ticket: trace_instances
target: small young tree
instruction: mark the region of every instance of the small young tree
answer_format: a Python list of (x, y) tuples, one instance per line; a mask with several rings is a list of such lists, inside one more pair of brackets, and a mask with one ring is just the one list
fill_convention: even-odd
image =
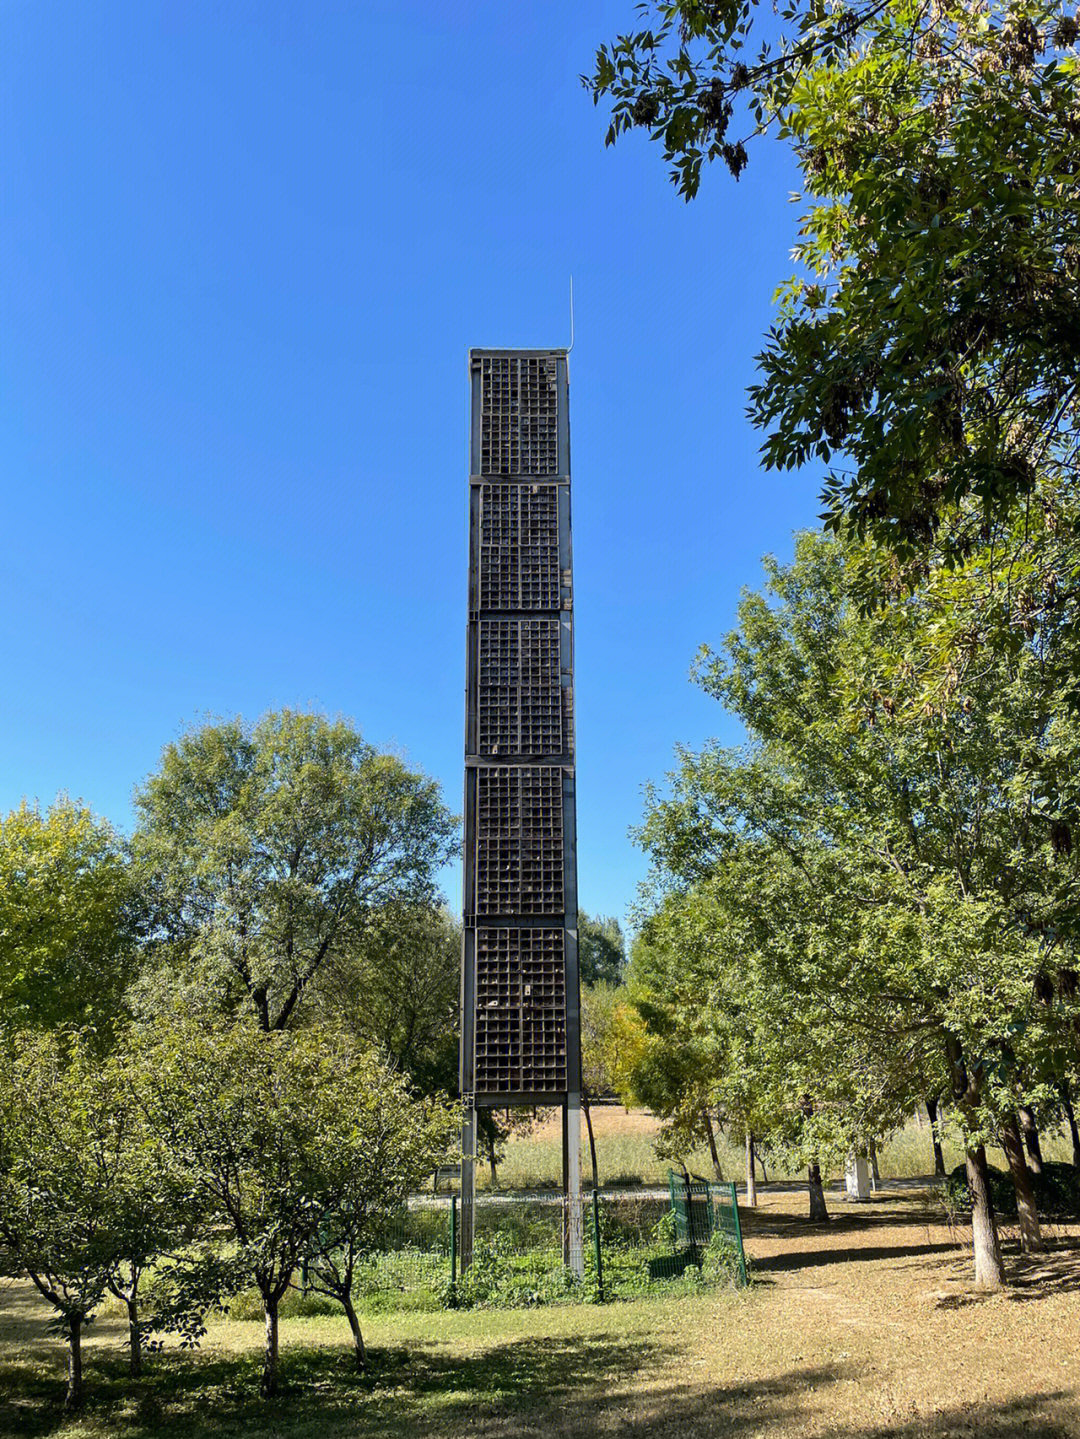
[(352, 1293), (357, 1264), (372, 1250), (387, 1219), (400, 1210), (410, 1193), (421, 1185), (452, 1142), (460, 1117), (449, 1105), (412, 1099), (403, 1078), (392, 1073), (381, 1058), (343, 1044), (338, 1068), (334, 1103), (324, 1095), (327, 1122), (323, 1140), (324, 1190), (320, 1196), (321, 1218), (310, 1242), (307, 1287), (337, 1300), (342, 1306), (352, 1334), (357, 1369), (365, 1368), (366, 1352)]
[(158, 1130), (159, 1140), (176, 1175), (227, 1230), (235, 1250), (236, 1272), (257, 1287), (264, 1307), (265, 1341), (261, 1391), (265, 1397), (278, 1391), (278, 1309), (297, 1269), (307, 1254), (320, 1251), (320, 1233), (350, 1241), (355, 1259), (374, 1220), (444, 1150), (448, 1132), (433, 1109), (413, 1105), (383, 1062), (361, 1052), (350, 1039), (320, 1031), (264, 1032), (243, 1021), (230, 1026), (181, 1018), (157, 1025), (143, 1037), (139, 1069), (146, 1108)]
[(56, 1313), (55, 1323), (69, 1345), (67, 1404), (75, 1408), (83, 1401), (82, 1335), (108, 1288), (123, 1298), (128, 1310), (132, 1373), (140, 1371), (141, 1341), (138, 1298), (140, 1280), (150, 1262), (176, 1234), (180, 1210), (154, 1162), (141, 1116), (118, 1076), (120, 1060), (99, 1061), (91, 1044), (79, 1035), (26, 1031), (9, 1037), (0, 1050), (0, 1235), (18, 1270), (25, 1272)]
[(630, 1012), (625, 986), (599, 981), (582, 987), (581, 1003), (582, 1101), (589, 1144), (594, 1188), (599, 1188), (599, 1173), (595, 1137), (592, 1119), (592, 1102), (598, 1097), (619, 1094), (624, 1085), (627, 1063), (633, 1048), (633, 1017)]

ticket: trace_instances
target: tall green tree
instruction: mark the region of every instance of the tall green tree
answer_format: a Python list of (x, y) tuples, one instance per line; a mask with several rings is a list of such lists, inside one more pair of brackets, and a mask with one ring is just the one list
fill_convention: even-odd
[(621, 982), (626, 965), (626, 949), (625, 938), (618, 918), (610, 916), (591, 916), (584, 911), (578, 911), (578, 958), (581, 983), (587, 985), (602, 983), (617, 985)]
[(373, 912), (362, 930), (326, 962), (311, 995), (305, 1023), (341, 1028), (384, 1053), (424, 1094), (452, 1093), (457, 1087), (458, 1046), (457, 1042), (461, 957), (461, 926), (446, 909), (431, 903), (401, 902), (387, 904)]
[(771, 129), (792, 144), (808, 192), (796, 255), (802, 268), (784, 289), (779, 316), (760, 358), (762, 377), (751, 393), (751, 417), (765, 432), (765, 462), (787, 469), (812, 460), (830, 465), (823, 488), (826, 524), (871, 534), (910, 568), (905, 582), (914, 583), (938, 551), (956, 560), (1009, 540), (1030, 556), (1030, 531), (1017, 533), (1017, 510), (1039, 530), (1047, 513), (1070, 562), (1065, 583), (1061, 563), (1020, 575), (1018, 592), (1036, 609), (1075, 592), (1080, 336), (1075, 321), (1080, 295), (1080, 178), (1075, 167), (1078, 24), (1058, 3), (890, 0), (834, 7), (788, 0), (772, 23), (754, 0), (659, 0), (640, 6), (644, 26), (601, 48), (587, 86), (613, 106), (608, 142), (637, 127), (661, 143), (683, 196), (696, 195), (704, 164), (719, 158), (737, 177), (753, 136)]
[(140, 924), (140, 890), (116, 833), (82, 804), (61, 797), (46, 812), (25, 803), (0, 820), (0, 1025), (9, 1028), (92, 1028), (104, 1043), (122, 1008), (123, 995), (135, 972)]
[[(987, 1199), (984, 1143), (1010, 1124), (1021, 1089), (1039, 1090), (1033, 1067), (1071, 1035), (1075, 1008), (1071, 991), (1078, 871), (1075, 857), (1056, 840), (1055, 820), (1032, 804), (1032, 776), (1051, 754), (1058, 773), (1077, 773), (1074, 732), (1030, 648), (989, 654), (979, 674), (967, 676), (965, 703), (936, 709), (923, 703), (917, 671), (926, 612), (918, 602), (866, 615), (852, 594), (852, 548), (805, 535), (791, 567), (770, 566), (766, 594), (746, 596), (722, 655), (702, 655), (701, 683), (741, 718), (753, 739), (749, 751), (685, 754), (669, 797), (654, 796), (642, 835), (663, 886), (689, 897), (699, 885), (722, 914), (716, 946), (738, 945), (744, 973), (740, 1003), (787, 1007), (779, 1055), (796, 1042), (805, 1059), (783, 1058), (811, 1103), (815, 1128), (832, 1112), (860, 1113), (871, 1098), (855, 1069), (833, 1065), (840, 1090), (815, 1096), (810, 1077), (827, 1078), (826, 1055), (858, 1055), (868, 1034), (893, 1041), (883, 1097), (892, 1093), (895, 1074), (908, 1070), (925, 1092), (948, 1086), (966, 1136), (970, 1185), (976, 1196), (976, 1270), (981, 1282), (1001, 1282), (1000, 1257)], [(764, 1023), (756, 1028), (758, 1047), (770, 1034)], [(1033, 1248), (1040, 1240), (1034, 1220), (1027, 1237)]]
[(285, 710), (248, 725), (240, 720), (207, 724), (166, 747), (159, 770), (138, 790), (134, 853), (153, 881), (157, 928), (151, 963), (136, 998), (144, 1009), (169, 1008), (176, 993), (185, 991), (190, 1005), (248, 1015), (262, 1031), (285, 1029), (322, 970), (365, 938), (370, 926), (393, 904), (431, 904), (436, 873), (455, 848), (456, 828), (434, 781), (370, 745), (345, 721)]

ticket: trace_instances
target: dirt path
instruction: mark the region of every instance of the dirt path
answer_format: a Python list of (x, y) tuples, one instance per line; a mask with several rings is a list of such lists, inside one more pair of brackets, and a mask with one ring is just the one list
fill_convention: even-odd
[(877, 1202), (856, 1206), (834, 1201), (829, 1224), (811, 1225), (805, 1220), (806, 1196), (769, 1195), (745, 1223), (756, 1284), (743, 1324), (719, 1326), (697, 1344), (701, 1385), (695, 1396), (682, 1390), (680, 1426), (662, 1418), (658, 1433), (886, 1436), (1080, 1436), (1080, 1236), (1075, 1226), (1054, 1231), (1055, 1250), (1037, 1264), (1009, 1255), (1011, 1284), (1002, 1294), (983, 1294), (972, 1286), (965, 1234), (949, 1232), (919, 1195), (908, 1189), (883, 1193)]

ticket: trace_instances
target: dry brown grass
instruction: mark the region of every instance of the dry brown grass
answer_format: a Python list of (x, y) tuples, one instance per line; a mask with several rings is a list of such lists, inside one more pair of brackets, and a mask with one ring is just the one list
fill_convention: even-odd
[(833, 1200), (831, 1223), (811, 1226), (803, 1218), (807, 1201), (800, 1195), (768, 1196), (746, 1225), (757, 1285), (745, 1324), (701, 1333), (694, 1365), (701, 1371), (698, 1397), (724, 1403), (727, 1426), (711, 1431), (701, 1415), (687, 1413), (689, 1434), (757, 1432), (770, 1435), (1080, 1435), (1080, 1231), (1075, 1227), (1057, 1230), (1055, 1251), (1037, 1264), (1010, 1256), (1010, 1286), (1000, 1294), (981, 1293), (972, 1286), (966, 1234), (953, 1233), (910, 1191), (857, 1207)]
[[(646, 1110), (626, 1110), (616, 1105), (600, 1105), (593, 1112), (601, 1185), (665, 1184), (669, 1165), (655, 1156), (655, 1141), (662, 1123)], [(506, 1189), (558, 1186), (561, 1173), (561, 1118), (554, 1110), (524, 1134), (516, 1134), (508, 1141), (504, 1163), (499, 1167), (499, 1187)], [(927, 1177), (934, 1172), (929, 1124), (923, 1115), (920, 1121), (911, 1120), (882, 1144), (879, 1155), (880, 1170), (885, 1179)], [(743, 1182), (745, 1163), (741, 1137), (727, 1132), (716, 1135), (724, 1176)], [(1044, 1157), (1068, 1163), (1072, 1148), (1063, 1131), (1045, 1131), (1042, 1136)], [(949, 1169), (963, 1162), (963, 1149), (952, 1119), (947, 1120), (944, 1147), (946, 1162)], [(711, 1159), (704, 1146), (686, 1157), (691, 1170), (712, 1177)], [(992, 1145), (989, 1152), (991, 1162), (1004, 1170), (1006, 1166), (1003, 1153)], [(583, 1174), (590, 1174), (590, 1162), (583, 1125), (582, 1154)], [(768, 1171), (770, 1179), (790, 1178), (769, 1158)], [(482, 1164), (477, 1172), (481, 1186), (488, 1184), (487, 1166)]]

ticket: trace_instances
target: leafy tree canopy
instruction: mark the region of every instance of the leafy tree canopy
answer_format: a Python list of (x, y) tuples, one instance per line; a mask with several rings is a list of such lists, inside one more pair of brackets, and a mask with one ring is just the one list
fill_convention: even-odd
[(187, 1216), (184, 1182), (173, 1186), (158, 1159), (146, 1116), (125, 1079), (126, 1061), (118, 1050), (102, 1058), (97, 1045), (75, 1032), (29, 1030), (6, 1035), (0, 1045), (0, 1257), (17, 1273), (27, 1273), (54, 1311), (54, 1323), (69, 1341), (69, 1405), (82, 1401), (81, 1333), (109, 1288), (127, 1299), (132, 1320), (132, 1367), (137, 1369), (140, 1339), (137, 1292), (142, 1271), (171, 1243), (180, 1240)]
[(120, 1012), (122, 995), (134, 972), (140, 923), (139, 889), (115, 832), (80, 804), (62, 797), (46, 812), (25, 803), (0, 821), (0, 1024), (9, 1028), (91, 1027), (105, 1037)]
[(308, 1007), (307, 1023), (342, 1028), (381, 1052), (424, 1093), (453, 1092), (457, 1085), (458, 1046), (457, 1041), (461, 954), (461, 926), (446, 909), (427, 904), (404, 901), (384, 905), (373, 914), (361, 933), (350, 939), (325, 966)]
[(1070, 818), (1080, 757), (1058, 670), (1044, 666), (1037, 645), (989, 651), (948, 705), (927, 705), (919, 673), (925, 646), (925, 596), (869, 614), (855, 602), (851, 580), (862, 548), (806, 534), (790, 566), (769, 563), (766, 592), (743, 597), (737, 628), (719, 654), (702, 653), (700, 682), (743, 720), (751, 739), (746, 749), (683, 752), (669, 795), (652, 794), (641, 838), (654, 859), (656, 891), (644, 933), (657, 953), (638, 1003), (653, 1034), (674, 1036), (655, 1075), (673, 1077), (678, 1098), (689, 1075), (722, 1076), (786, 1144), (841, 1146), (890, 1123), (903, 1106), (948, 1084), (977, 1165), (980, 1146), (1011, 1114), (1021, 1093), (1040, 1097), (1075, 1036), (1078, 870)]
[(277, 1388), (277, 1308), (304, 1256), (320, 1254), (327, 1278), (352, 1265), (374, 1238), (379, 1224), (444, 1151), (455, 1118), (446, 1107), (411, 1099), (404, 1079), (346, 1035), (325, 1030), (263, 1032), (248, 1023), (205, 1023), (175, 1015), (145, 1029), (137, 1038), (137, 1081), (170, 1167), (216, 1222), (225, 1226), (235, 1247), (237, 1279), (256, 1284), (266, 1309), (267, 1340), (262, 1383), (266, 1394)]
[(263, 1030), (284, 1028), (323, 965), (359, 941), (385, 906), (395, 903), (430, 904), (435, 896), (434, 874), (453, 851), (457, 825), (441, 800), (437, 783), (370, 745), (345, 721), (285, 710), (248, 725), (240, 720), (207, 724), (166, 747), (160, 768), (136, 794), (138, 820), (133, 851), (153, 881), (156, 905), (158, 965), (140, 992), (143, 1008), (168, 1007), (178, 988), (187, 985), (190, 1002), (210, 1009), (247, 1010)]
[(589, 985), (601, 982), (616, 985), (620, 983), (626, 963), (625, 939), (618, 919), (610, 916), (591, 916), (582, 910), (578, 913), (578, 941), (579, 971), (582, 984)]
[(737, 177), (751, 137), (771, 127), (793, 144), (809, 200), (801, 218), (800, 271), (782, 290), (779, 316), (760, 358), (761, 380), (751, 390), (751, 417), (764, 432), (765, 464), (789, 469), (811, 460), (829, 465), (823, 491), (825, 524), (871, 534), (909, 568), (903, 582), (916, 583), (935, 553), (954, 561), (1016, 536), (1016, 519), (1068, 535), (1070, 568), (1052, 564), (1035, 591), (1044, 604), (1076, 574), (1076, 480), (1080, 424), (1080, 231), (1077, 21), (1056, 4), (870, 0), (863, 6), (791, 0), (779, 10), (780, 34), (753, 0), (660, 0), (640, 6), (647, 26), (601, 48), (587, 86), (614, 106), (608, 142), (637, 127), (661, 142), (686, 199), (697, 193), (704, 163), (719, 157)]

